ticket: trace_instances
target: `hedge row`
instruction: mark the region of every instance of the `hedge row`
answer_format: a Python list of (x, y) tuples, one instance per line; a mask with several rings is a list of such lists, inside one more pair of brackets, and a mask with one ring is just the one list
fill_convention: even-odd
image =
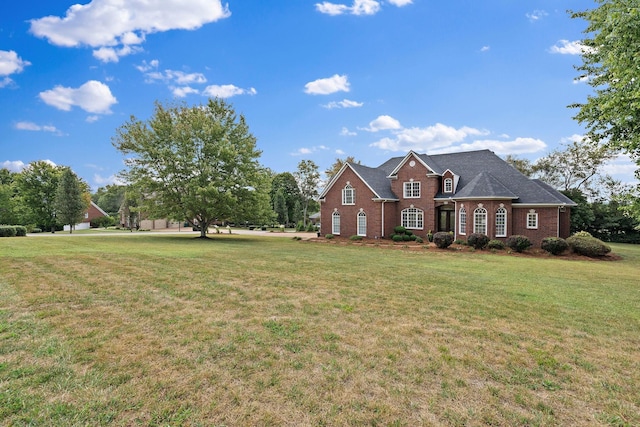
[(27, 232), (27, 231), (26, 227), (22, 226), (16, 226), (0, 225), (0, 237), (9, 237), (22, 236), (26, 236)]

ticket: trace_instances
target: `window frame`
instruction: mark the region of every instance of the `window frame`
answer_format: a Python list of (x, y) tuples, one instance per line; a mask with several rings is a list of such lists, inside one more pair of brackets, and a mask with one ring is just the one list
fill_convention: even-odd
[(538, 229), (539, 225), (539, 218), (538, 213), (534, 211), (531, 211), (527, 213), (526, 220), (526, 228), (529, 229)]
[[(342, 205), (355, 205), (355, 188), (349, 184), (348, 182), (342, 190)], [(348, 199), (350, 195), (350, 202)]]
[(401, 225), (407, 229), (411, 229), (424, 230), (424, 211), (421, 209), (411, 206), (411, 207), (403, 209), (401, 213)]
[(408, 181), (403, 183), (403, 195), (405, 199), (416, 198), (420, 198), (421, 190), (421, 185), (420, 181)]
[(340, 226), (341, 228), (340, 214), (337, 210), (332, 213), (332, 226), (331, 228), (332, 234), (336, 235), (340, 235)]
[[(507, 237), (507, 210), (502, 206), (496, 210), (495, 225), (495, 233), (496, 237)], [(502, 219), (502, 223), (498, 223), (500, 219)], [(498, 232), (501, 230), (502, 228), (502, 232)]]
[(451, 178), (446, 178), (444, 179), (443, 188), (443, 192), (446, 193), (452, 193), (453, 191), (453, 179)]
[(466, 235), (466, 230), (467, 222), (466, 224), (467, 218), (467, 214), (466, 209), (463, 205), (459, 210), (459, 234), (464, 235)]
[(365, 212), (361, 210), (357, 215), (357, 233), (355, 233), (359, 236), (363, 236), (363, 237), (367, 236), (367, 216)]
[[(487, 209), (480, 206), (474, 210), (474, 222), (473, 229), (475, 234), (482, 234), (487, 235), (488, 221), (487, 222), (488, 214)], [(484, 229), (484, 231), (481, 230)]]

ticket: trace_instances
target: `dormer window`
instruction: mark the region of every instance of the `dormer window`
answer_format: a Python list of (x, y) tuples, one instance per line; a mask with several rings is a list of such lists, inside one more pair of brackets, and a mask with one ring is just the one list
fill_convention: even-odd
[(346, 186), (343, 188), (342, 193), (342, 204), (345, 205), (354, 205), (355, 203), (355, 189), (351, 186), (349, 182), (347, 182)]
[(453, 191), (453, 179), (451, 178), (445, 178), (444, 181), (444, 192), (447, 193), (452, 193)]
[(419, 198), (420, 196), (420, 182), (412, 180), (404, 183), (404, 198)]

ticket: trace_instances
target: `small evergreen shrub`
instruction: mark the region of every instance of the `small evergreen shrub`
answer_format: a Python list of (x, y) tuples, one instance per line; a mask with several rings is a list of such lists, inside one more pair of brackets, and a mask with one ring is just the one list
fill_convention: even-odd
[(408, 235), (410, 236), (414, 234), (413, 231), (406, 229), (404, 234)]
[(333, 239), (334, 237), (334, 235), (332, 234), (326, 234), (325, 237), (327, 239)]
[(512, 235), (505, 240), (505, 245), (511, 249), (519, 253), (522, 252), (532, 246), (532, 244), (527, 236), (519, 235)]
[(411, 241), (417, 241), (415, 240), (419, 237), (418, 236), (414, 234), (410, 234), (412, 235), (409, 235)]
[(27, 235), (27, 228), (23, 226), (15, 226), (16, 234), (16, 236), (22, 236), (22, 237)]
[(456, 244), (461, 245), (467, 245), (467, 241), (463, 239), (457, 239), (453, 242)]
[(489, 241), (489, 237), (483, 234), (477, 233), (473, 233), (469, 235), (467, 240), (467, 244), (475, 249), (484, 249), (487, 245)]
[(41, 233), (42, 231), (42, 229), (36, 227), (31, 229), (31, 233)]
[(558, 237), (547, 237), (542, 240), (541, 244), (541, 248), (547, 252), (553, 255), (558, 255), (565, 251), (569, 246), (566, 240)]
[(574, 236), (579, 237), (594, 237), (589, 232), (585, 231), (581, 231), (574, 233), (573, 237)]
[(358, 235), (353, 235), (348, 238), (352, 241), (359, 241), (363, 240), (363, 237)]
[(576, 234), (568, 238), (566, 241), (568, 245), (574, 253), (590, 257), (600, 257), (608, 254), (611, 250), (611, 248), (600, 240), (594, 237), (590, 237)]
[(405, 241), (409, 241), (411, 240), (411, 236), (406, 234), (402, 235), (402, 240)]
[(0, 237), (15, 237), (16, 235), (16, 228), (13, 226), (2, 225), (1, 227), (0, 225)]
[(395, 242), (402, 242), (403, 240), (403, 235), (399, 234), (395, 234), (392, 236), (392, 240)]
[(433, 241), (436, 245), (439, 248), (443, 249), (449, 247), (453, 242), (453, 235), (447, 232), (436, 232), (433, 237)]
[(415, 242), (420, 244), (423, 243), (423, 239), (421, 237), (417, 236), (415, 236)]
[(505, 245), (503, 241), (495, 239), (493, 239), (488, 242), (487, 247), (488, 249), (495, 250), (503, 250), (505, 249)]
[(397, 234), (403, 234), (407, 231), (405, 227), (401, 226), (398, 226), (394, 227), (394, 233)]

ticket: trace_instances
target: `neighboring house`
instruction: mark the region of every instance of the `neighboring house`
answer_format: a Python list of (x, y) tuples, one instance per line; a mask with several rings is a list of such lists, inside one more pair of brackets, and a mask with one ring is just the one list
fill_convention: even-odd
[(465, 239), (470, 233), (482, 233), (493, 239), (501, 239), (518, 234), (525, 235), (537, 246), (544, 237), (569, 237), (570, 227), (570, 208), (577, 205), (561, 193), (542, 181), (528, 178), (489, 150), (433, 155), (410, 152), (405, 156), (393, 158), (376, 168), (346, 162), (338, 173), (331, 179), (320, 196), (322, 233), (346, 236), (357, 235), (372, 238), (389, 237), (395, 226), (401, 225), (424, 238), (428, 232), (447, 231), (453, 232), (456, 239)]
[[(81, 230), (90, 228), (90, 222), (94, 219), (99, 217), (108, 216), (108, 214), (102, 210), (99, 206), (92, 201), (89, 206), (89, 207), (85, 213), (82, 222), (74, 226), (74, 230)], [(64, 225), (64, 231), (69, 231), (71, 225)]]

